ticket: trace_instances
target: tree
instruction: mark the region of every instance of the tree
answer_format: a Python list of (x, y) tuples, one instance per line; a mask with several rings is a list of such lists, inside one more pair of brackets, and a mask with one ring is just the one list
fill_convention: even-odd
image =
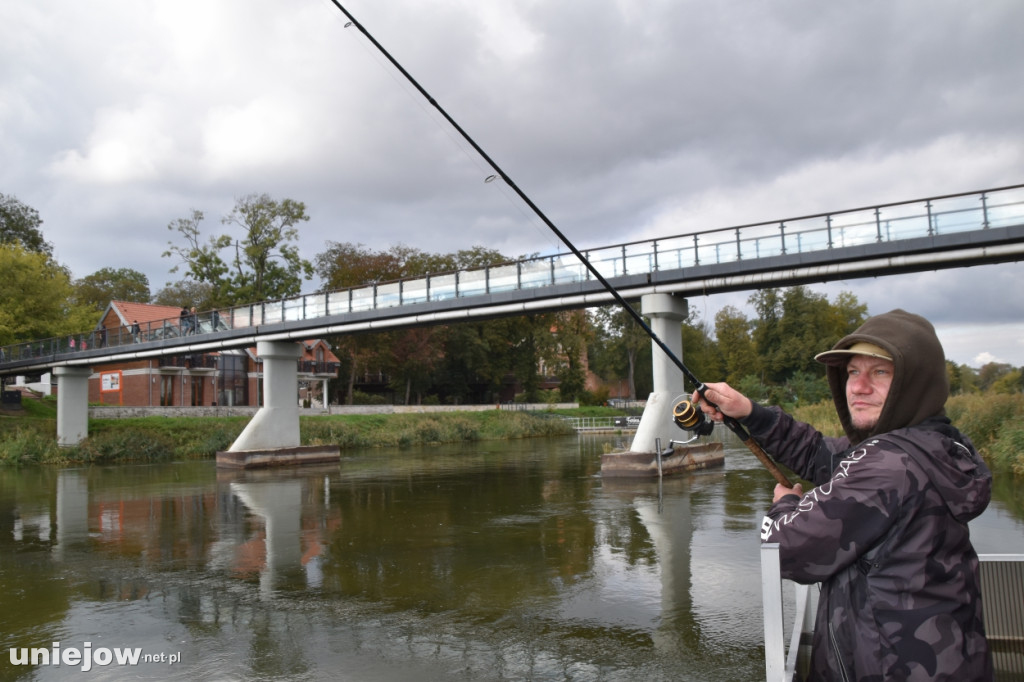
[(56, 264), (48, 254), (26, 250), (17, 244), (0, 244), (0, 301), (0, 345), (60, 336), (77, 332), (95, 325), (96, 319), (95, 313), (86, 307), (73, 303), (71, 279), (66, 269)]
[(129, 268), (103, 268), (75, 282), (74, 287), (76, 301), (97, 311), (104, 311), (112, 300), (148, 303), (151, 298), (148, 279), (143, 273)]
[[(682, 323), (682, 334), (683, 360), (688, 369), (699, 379), (707, 377), (722, 377), (725, 373), (722, 357), (716, 342), (712, 337), (710, 325), (701, 319), (696, 309), (691, 309), (687, 318)], [(687, 383), (687, 389), (691, 390), (697, 388)]]
[(309, 220), (304, 203), (285, 198), (279, 202), (264, 194), (251, 194), (237, 201), (234, 209), (221, 222), (241, 227), (245, 232), (245, 237), (241, 242), (235, 241), (235, 257), (232, 264), (234, 289), (237, 303), (289, 297), (300, 293), (302, 279), (311, 279), (313, 272), (312, 264), (300, 257), (296, 243), (298, 239), (297, 224)]
[[(222, 223), (241, 227), (245, 233), (241, 240), (233, 239), (229, 234), (213, 235), (204, 243), (199, 226), (204, 218), (202, 211), (193, 210), (191, 216), (172, 221), (167, 228), (179, 234), (185, 244), (169, 243), (170, 247), (163, 253), (163, 257), (177, 257), (181, 261), (170, 270), (174, 272), (186, 265), (188, 276), (196, 281), (212, 284), (215, 294), (214, 307), (219, 307), (292, 296), (300, 293), (302, 280), (312, 278), (313, 266), (300, 257), (296, 244), (298, 237), (297, 223), (309, 220), (303, 203), (288, 199), (278, 202), (266, 194), (253, 194), (239, 199), (231, 213), (222, 219)], [(226, 259), (220, 255), (226, 248), (234, 252)]]
[(744, 377), (759, 374), (759, 360), (750, 334), (751, 324), (739, 310), (732, 306), (726, 306), (717, 312), (715, 318), (715, 334), (719, 351), (723, 361), (725, 381), (737, 386)]
[(26, 250), (52, 256), (52, 245), (44, 240), (40, 227), (42, 222), (37, 211), (19, 201), (16, 197), (0, 193), (0, 244), (18, 244)]
[(180, 308), (190, 308), (195, 307), (199, 310), (212, 310), (219, 307), (218, 300), (218, 293), (214, 285), (209, 282), (204, 282), (191, 279), (185, 279), (169, 283), (152, 297), (151, 302), (160, 305), (172, 306)]
[(585, 358), (588, 341), (593, 335), (584, 310), (576, 310), (556, 313), (555, 339), (558, 349), (559, 360), (555, 372), (559, 380), (559, 391), (563, 401), (575, 400), (583, 393), (586, 383), (586, 371)]
[(817, 294), (802, 285), (785, 289), (771, 289), (759, 291), (749, 298), (759, 316), (753, 324), (753, 340), (764, 371), (764, 380), (770, 384), (783, 385), (799, 372), (821, 374), (821, 367), (813, 359), (815, 355), (829, 348), (843, 336), (853, 331), (864, 319), (866, 307), (859, 304), (853, 295), (845, 292), (838, 295), (835, 304), (830, 304), (824, 294)]
[(170, 248), (161, 255), (165, 257), (177, 256), (181, 262), (170, 269), (171, 274), (177, 272), (181, 266), (185, 264), (188, 275), (195, 281), (208, 284), (215, 290), (218, 297), (229, 295), (226, 291), (228, 267), (219, 254), (222, 249), (230, 245), (231, 241), (227, 235), (212, 236), (206, 244), (201, 243), (200, 223), (204, 220), (204, 213), (194, 209), (189, 217), (176, 219), (167, 226), (167, 230), (176, 231), (186, 243), (183, 247), (168, 241)]

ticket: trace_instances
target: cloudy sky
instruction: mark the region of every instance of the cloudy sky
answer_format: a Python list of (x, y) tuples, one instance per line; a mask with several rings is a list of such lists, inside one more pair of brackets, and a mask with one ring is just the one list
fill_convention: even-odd
[[(342, 3), (438, 101), (579, 248), (1024, 182), (1024, 39), (1024, 2), (919, 0), (824, 3), (817, 0), (348, 0)], [(302, 225), (301, 254), (311, 260), (332, 240), (384, 250), (397, 243), (440, 254), (482, 245), (510, 256), (559, 250), (558, 240), (500, 183), (483, 183), (491, 170), (326, 0), (34, 0), (0, 5), (0, 190), (37, 209), (57, 258), (79, 278), (105, 267), (130, 267), (147, 274), (154, 292), (179, 277), (161, 254), (174, 236), (166, 225), (201, 209), (209, 235), (229, 230), (219, 222), (244, 195), (259, 193), (305, 202), (311, 221)], [(850, 290), (876, 314), (900, 306), (933, 319), (951, 360), (976, 366), (994, 360), (1024, 366), (1024, 276), (1018, 263), (811, 287), (830, 296)], [(744, 293), (690, 299), (707, 320), (726, 304), (752, 315)]]

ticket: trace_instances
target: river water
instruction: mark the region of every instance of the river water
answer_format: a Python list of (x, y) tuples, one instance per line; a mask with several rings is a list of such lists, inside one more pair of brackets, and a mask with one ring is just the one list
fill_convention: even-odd
[[(739, 682), (764, 679), (758, 528), (775, 483), (743, 446), (728, 446), (725, 468), (665, 481), (622, 482), (600, 476), (600, 454), (620, 437), (590, 436), (411, 449), (346, 452), (340, 465), (261, 472), (219, 472), (211, 462), (62, 469), (0, 470), (0, 679), (7, 680), (222, 680), (678, 680)], [(979, 552), (1024, 552), (1024, 500), (1006, 478), (997, 478), (996, 500), (971, 529)]]

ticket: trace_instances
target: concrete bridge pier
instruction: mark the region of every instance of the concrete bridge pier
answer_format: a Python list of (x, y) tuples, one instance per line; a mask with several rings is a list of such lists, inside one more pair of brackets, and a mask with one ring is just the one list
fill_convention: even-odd
[(92, 373), (91, 368), (60, 366), (54, 368), (53, 372), (57, 379), (57, 437), (58, 445), (67, 447), (76, 445), (88, 436), (88, 400), (89, 378)]
[[(653, 341), (653, 387), (629, 452), (657, 453), (657, 440), (660, 440), (662, 449), (668, 448), (670, 439), (682, 440), (686, 434), (675, 425), (672, 413), (676, 400), (686, 396), (683, 374)], [(649, 318), (652, 331), (678, 358), (682, 359), (682, 321), (688, 316), (688, 304), (686, 299), (665, 293), (642, 295), (641, 302), (641, 313)]]
[(297, 343), (287, 342), (257, 341), (257, 354), (262, 361), (263, 375), (263, 405), (230, 447), (229, 452), (297, 447), (300, 443), (298, 396), (298, 374), (297, 363), (302, 351)]
[(217, 466), (227, 468), (261, 468), (297, 464), (331, 462), (340, 460), (340, 446), (300, 446), (300, 434), (298, 396), (298, 360), (303, 352), (297, 342), (257, 341), (257, 354), (263, 366), (263, 405), (227, 451), (217, 453)]

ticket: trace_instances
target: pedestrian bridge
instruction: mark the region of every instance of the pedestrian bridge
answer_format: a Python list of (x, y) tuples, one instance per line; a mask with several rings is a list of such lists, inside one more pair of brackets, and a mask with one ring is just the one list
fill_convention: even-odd
[[(669, 236), (583, 250), (584, 257), (623, 298), (644, 300), (643, 315), (664, 320), (654, 329), (660, 338), (679, 336), (678, 320), (686, 315), (678, 302), (690, 295), (702, 295), (1024, 260), (1024, 184)], [(615, 299), (572, 253), (557, 253), (484, 268), (436, 274), (202, 312), (187, 327), (177, 318), (147, 324), (142, 329), (87, 330), (69, 337), (41, 339), (0, 347), (0, 377), (56, 371), (60, 394), (60, 377), (88, 371), (92, 365), (170, 355), (200, 353), (275, 343), (277, 355), (289, 356), (280, 345), (310, 338), (378, 331), (606, 305)], [(655, 362), (655, 388), (683, 392), (673, 364)], [(668, 344), (681, 354), (681, 340)]]

